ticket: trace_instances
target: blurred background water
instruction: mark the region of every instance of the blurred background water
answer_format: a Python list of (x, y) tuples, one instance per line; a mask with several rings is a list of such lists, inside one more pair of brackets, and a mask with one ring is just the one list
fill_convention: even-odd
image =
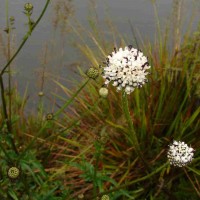
[[(41, 89), (41, 75), (44, 69), (52, 75), (58, 78), (77, 77), (68, 66), (73, 63), (76, 63), (80, 58), (76, 51), (69, 43), (72, 39), (69, 29), (69, 34), (66, 33), (65, 21), (72, 23), (75, 18), (83, 27), (88, 28), (89, 24), (88, 20), (90, 15), (94, 15), (94, 9), (98, 17), (98, 21), (102, 26), (103, 30), (106, 17), (112, 21), (118, 32), (128, 38), (133, 38), (131, 30), (130, 24), (140, 32), (142, 39), (153, 42), (155, 38), (156, 28), (155, 12), (153, 2), (156, 3), (159, 21), (162, 29), (165, 27), (168, 20), (173, 11), (174, 3), (181, 2), (181, 11), (183, 14), (182, 24), (183, 29), (181, 31), (186, 31), (191, 17), (195, 11), (195, 18), (192, 28), (195, 29), (198, 25), (200, 2), (193, 0), (159, 0), (155, 1), (149, 0), (70, 0), (53, 0), (44, 17), (40, 23), (36, 28), (23, 49), (18, 56), (12, 66), (14, 70), (13, 79), (22, 95), (26, 87), (28, 87), (28, 94), (30, 98), (29, 103), (29, 107), (34, 106), (38, 101), (37, 97), (38, 93)], [(23, 8), (27, 0), (16, 0), (14, 1), (8, 0), (8, 10), (9, 16), (14, 16), (15, 20), (15, 30), (13, 31), (12, 38), (13, 49), (15, 49), (20, 43), (27, 30), (27, 19), (23, 12)], [(1, 42), (0, 62), (1, 68), (7, 62), (3, 54), (3, 46), (6, 46), (6, 34), (4, 30), (6, 27), (6, 0), (0, 0), (0, 30)], [(45, 0), (32, 0), (31, 2), (34, 6), (32, 18), (36, 20), (42, 9), (45, 4)], [(50, 94), (56, 90), (51, 85), (51, 81), (47, 81), (44, 90)], [(63, 12), (61, 7), (65, 7)], [(108, 41), (109, 39), (109, 31), (108, 33)]]

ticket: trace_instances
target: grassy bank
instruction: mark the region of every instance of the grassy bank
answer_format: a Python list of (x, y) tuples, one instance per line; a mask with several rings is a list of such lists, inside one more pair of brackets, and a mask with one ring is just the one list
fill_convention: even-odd
[[(158, 25), (157, 39), (154, 44), (144, 41), (140, 41), (133, 30), (134, 40), (125, 38), (116, 32), (109, 19), (108, 23), (113, 37), (109, 43), (98, 25), (98, 18), (90, 18), (90, 30), (84, 28), (78, 23), (67, 24), (74, 37), (74, 46), (88, 65), (88, 69), (92, 67), (99, 76), (92, 78), (83, 67), (82, 63), (78, 66), (79, 80), (74, 80), (73, 85), (74, 87), (70, 89), (60, 81), (52, 80), (63, 92), (63, 96), (55, 95), (55, 100), (51, 101), (54, 112), (48, 114), (44, 108), (44, 103), (48, 100), (48, 96), (42, 92), (39, 93), (38, 113), (26, 116), (25, 109), (28, 95), (19, 96), (18, 91), (10, 85), (5, 86), (5, 77), (11, 77), (9, 68), (11, 61), (15, 59), (15, 53), (8, 56), (8, 62), (1, 70), (1, 104), (0, 127), (0, 176), (1, 180), (0, 195), (1, 199), (38, 200), (99, 199), (103, 200), (128, 199), (138, 199), (165, 200), (169, 199), (180, 200), (188, 199), (195, 200), (200, 198), (199, 168), (200, 158), (200, 142), (199, 138), (200, 128), (200, 62), (199, 58), (200, 52), (200, 31), (198, 27), (194, 33), (187, 32), (182, 36), (179, 30), (180, 18), (175, 15), (173, 19), (177, 25), (171, 37), (169, 31), (169, 25), (164, 33)], [(129, 95), (123, 95), (124, 90), (117, 92), (115, 87), (110, 84), (108, 88), (108, 96), (105, 98), (99, 95), (99, 90), (105, 81), (101, 75), (105, 66), (106, 57), (112, 52), (114, 47), (118, 48), (126, 46), (131, 42), (134, 47), (142, 50), (147, 57), (151, 67), (147, 83), (141, 88), (137, 88)], [(183, 141), (195, 149), (194, 158), (191, 163), (182, 167), (176, 167), (169, 163), (167, 156), (169, 146), (174, 140)], [(22, 43), (27, 40), (37, 24), (31, 22), (27, 12), (29, 29)], [(176, 38), (173, 46), (169, 51), (169, 46), (172, 37)], [(11, 47), (7, 46), (8, 53)], [(8, 31), (7, 35), (13, 33)]]

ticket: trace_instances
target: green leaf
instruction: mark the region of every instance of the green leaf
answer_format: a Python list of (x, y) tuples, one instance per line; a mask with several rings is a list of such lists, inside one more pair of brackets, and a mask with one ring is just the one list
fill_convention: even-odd
[(195, 173), (200, 176), (200, 170), (199, 170), (195, 168), (189, 167), (187, 165), (187, 168)]
[(8, 190), (8, 194), (15, 200), (19, 200), (15, 193), (12, 189), (13, 188), (9, 188)]

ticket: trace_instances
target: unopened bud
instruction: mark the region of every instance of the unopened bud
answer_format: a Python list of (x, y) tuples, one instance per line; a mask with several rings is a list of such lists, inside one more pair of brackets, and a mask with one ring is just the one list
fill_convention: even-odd
[(14, 167), (10, 167), (8, 170), (7, 174), (10, 179), (14, 179), (18, 178), (19, 174), (20, 174), (20, 170), (16, 167), (12, 166)]
[(99, 75), (99, 70), (98, 69), (91, 67), (93, 68), (89, 68), (87, 72), (88, 73), (86, 73), (89, 78), (96, 79)]
[(24, 8), (24, 10), (28, 12), (29, 13), (31, 13), (33, 9), (33, 5), (30, 3), (25, 3)]
[(101, 200), (109, 200), (110, 199), (108, 195), (103, 195), (101, 198)]
[(44, 94), (41, 90), (38, 94), (38, 96), (42, 97), (43, 95), (44, 97)]
[(106, 98), (108, 95), (108, 89), (105, 87), (103, 87), (99, 89), (99, 95), (104, 98)]
[(49, 120), (47, 121), (53, 120), (54, 116), (53, 113), (48, 113), (46, 116), (46, 120)]

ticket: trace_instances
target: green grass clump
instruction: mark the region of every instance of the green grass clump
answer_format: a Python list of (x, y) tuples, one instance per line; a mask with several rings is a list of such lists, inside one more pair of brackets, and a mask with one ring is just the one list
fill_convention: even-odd
[[(112, 86), (109, 86), (109, 95), (107, 99), (100, 99), (98, 91), (103, 83), (101, 76), (95, 81), (90, 81), (84, 91), (77, 97), (74, 107), (74, 111), (78, 117), (78, 126), (71, 130), (75, 136), (75, 140), (83, 145), (87, 143), (86, 147), (80, 150), (80, 157), (76, 155), (75, 162), (81, 163), (77, 167), (78, 172), (85, 174), (81, 177), (88, 183), (88, 193), (85, 192), (86, 188), (84, 183), (82, 187), (87, 198), (91, 198), (91, 190), (89, 186), (94, 180), (84, 176), (88, 170), (91, 172), (90, 177), (93, 173), (97, 160), (98, 160), (98, 172), (102, 173), (101, 177), (107, 176), (113, 180), (103, 181), (105, 186), (98, 185), (100, 191), (106, 191), (111, 197), (111, 199), (123, 198), (125, 199), (130, 198), (143, 199), (147, 198), (156, 199), (184, 199), (189, 197), (192, 199), (198, 199), (198, 185), (199, 143), (198, 137), (199, 129), (199, 98), (198, 94), (199, 52), (199, 29), (195, 34), (190, 37), (186, 37), (179, 50), (169, 52), (166, 45), (154, 46), (145, 45), (142, 47), (149, 57), (152, 68), (151, 76), (148, 84), (142, 89), (138, 89), (131, 94), (129, 98), (131, 116), (136, 134), (138, 138), (143, 157), (148, 165), (146, 165), (138, 158), (133, 146), (127, 135), (130, 131), (123, 112), (121, 94), (116, 92)], [(168, 146), (174, 139), (178, 140), (182, 140), (191, 145), (195, 150), (195, 158), (192, 163), (192, 167), (187, 167), (188, 171), (170, 166), (161, 167), (168, 161), (166, 157)], [(96, 31), (87, 33), (97, 47), (92, 49), (83, 42), (83, 38), (78, 42), (78, 46), (91, 64), (95, 67), (104, 60), (105, 55), (112, 51), (113, 46), (102, 46), (102, 41), (94, 36)], [(96, 149), (94, 143), (99, 140), (101, 147), (101, 156), (97, 159), (95, 156)], [(126, 44), (122, 39), (121, 44)], [(168, 41), (162, 41), (164, 45)], [(83, 74), (81, 67), (79, 72)], [(85, 152), (83, 158), (81, 152)], [(184, 193), (187, 189), (187, 195)]]

